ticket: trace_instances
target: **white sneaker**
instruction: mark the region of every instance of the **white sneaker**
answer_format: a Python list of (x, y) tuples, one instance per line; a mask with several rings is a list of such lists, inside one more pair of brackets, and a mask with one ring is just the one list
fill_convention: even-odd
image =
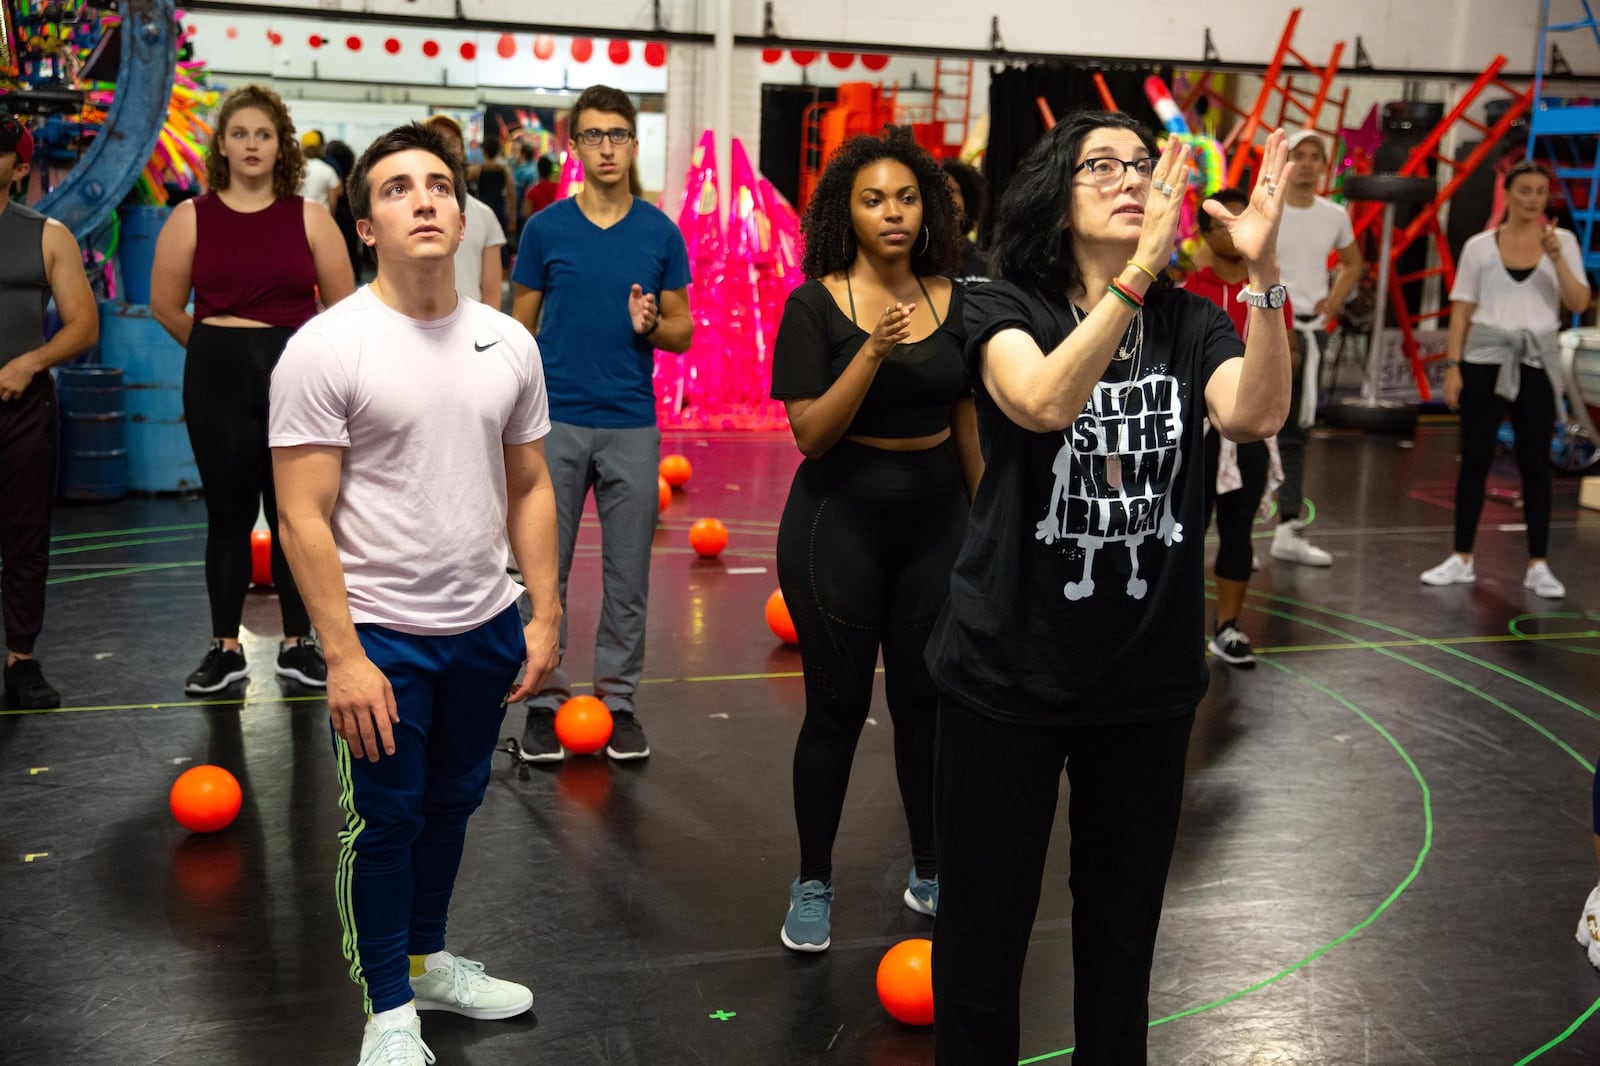
[(1553, 575), (1547, 563), (1539, 562), (1529, 566), (1523, 583), (1525, 588), (1534, 591), (1536, 595), (1545, 598), (1557, 599), (1564, 598), (1566, 594), (1565, 586)]
[(1470, 584), (1475, 582), (1475, 568), (1472, 559), (1463, 560), (1457, 555), (1452, 553), (1443, 563), (1421, 573), (1420, 578), (1423, 584), (1439, 587), (1457, 584)]
[(422, 1040), (420, 1019), (414, 1017), (406, 1026), (379, 1030), (375, 1022), (369, 1019), (364, 1031), (359, 1066), (424, 1066), (435, 1063), (436, 1059), (430, 1048)]
[(523, 985), (487, 976), (481, 963), (440, 952), (449, 961), (410, 979), (416, 1010), (442, 1010), (480, 1020), (496, 1020), (517, 1016), (532, 1008), (532, 992)]
[(1589, 960), (1596, 968), (1600, 968), (1600, 884), (1590, 891), (1577, 927), (1576, 939), (1586, 950)]
[(1330, 553), (1309, 543), (1303, 535), (1304, 522), (1299, 519), (1280, 524), (1275, 531), (1270, 550), (1271, 557), (1277, 560), (1315, 567), (1329, 567), (1333, 561)]

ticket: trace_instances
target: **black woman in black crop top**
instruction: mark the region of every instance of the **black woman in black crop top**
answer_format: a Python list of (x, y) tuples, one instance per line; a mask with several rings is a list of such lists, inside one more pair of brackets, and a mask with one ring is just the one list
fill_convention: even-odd
[(772, 396), (783, 401), (804, 460), (796, 474), (779, 530), (777, 561), (781, 587), (799, 636), (808, 707), (794, 753), (794, 796), (801, 857), (780, 939), (791, 950), (821, 952), (831, 943), (832, 852), (858, 739), (868, 714), (879, 650), (884, 659), (886, 699), (894, 727), (897, 776), (910, 830), (912, 861), (902, 899), (915, 912), (933, 915), (939, 899), (933, 823), (933, 783), (936, 694), (923, 658), (928, 634), (947, 596), (949, 579), (981, 468), (973, 403), (963, 368), (962, 292), (945, 276), (960, 254), (954, 209), (940, 170), (904, 130), (887, 129), (882, 137), (854, 138), (832, 157), (804, 217), (806, 282), (789, 297), (774, 349)]

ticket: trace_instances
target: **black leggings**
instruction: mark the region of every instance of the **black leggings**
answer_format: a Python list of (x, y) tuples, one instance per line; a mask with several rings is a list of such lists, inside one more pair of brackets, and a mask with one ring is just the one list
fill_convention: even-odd
[(1214, 566), (1214, 575), (1221, 579), (1247, 582), (1252, 576), (1251, 530), (1267, 484), (1270, 456), (1267, 444), (1263, 440), (1237, 445), (1236, 452), (1242, 487), (1219, 496), (1216, 489), (1221, 443), (1221, 436), (1212, 427), (1204, 437), (1205, 477), (1205, 521), (1209, 525), (1214, 507), (1219, 543)]
[(940, 707), (937, 799), (942, 873), (933, 940), (934, 1029), (936, 1066), (1015, 1066), (1019, 1057), (1021, 983), (1065, 769), (1069, 782), (1070, 872), (1074, 1018), (1077, 1032), (1073, 1066), (1142, 1066), (1146, 1061), (1149, 983), (1166, 882), (1176, 837), (1193, 709), (1158, 721), (1102, 726), (1072, 725), (1066, 712), (1061, 725), (1037, 726), (1002, 722), (948, 699)]
[(271, 568), (286, 638), (310, 635), (309, 618), (281, 548), (267, 432), (269, 388), (272, 371), (293, 331), (285, 328), (223, 327), (196, 323), (190, 337), (184, 374), (183, 397), (187, 428), (205, 495), (208, 524), (205, 566), (213, 638), (237, 638), (252, 569), (251, 532), (262, 508), (272, 535)]
[(1555, 416), (1555, 393), (1547, 372), (1539, 368), (1521, 367), (1519, 392), (1515, 400), (1507, 401), (1495, 393), (1498, 366), (1463, 363), (1460, 369), (1464, 379), (1460, 403), (1461, 459), (1456, 489), (1454, 551), (1471, 554), (1485, 498), (1487, 478), (1494, 458), (1499, 426), (1509, 406), (1515, 440), (1515, 453), (1522, 480), (1523, 512), (1530, 558), (1545, 558), (1548, 554), (1552, 483), (1550, 446)]
[(968, 501), (956, 452), (949, 442), (921, 452), (892, 452), (842, 440), (821, 459), (804, 461), (796, 473), (780, 525), (777, 547), (777, 574), (800, 641), (807, 707), (794, 755), (793, 788), (801, 851), (800, 879), (831, 881), (832, 853), (859, 736), (868, 715), (880, 646), (884, 662), (886, 700), (893, 723), (896, 769), (918, 876), (937, 876), (933, 786), (937, 696), (923, 657), (930, 630), (947, 598), (951, 572), (965, 529)]

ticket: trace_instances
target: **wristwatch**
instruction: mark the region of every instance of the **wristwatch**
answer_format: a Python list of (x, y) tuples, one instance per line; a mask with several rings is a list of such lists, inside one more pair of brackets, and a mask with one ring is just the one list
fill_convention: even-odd
[(1278, 309), (1283, 307), (1287, 299), (1287, 288), (1281, 284), (1272, 285), (1265, 293), (1254, 292), (1247, 288), (1241, 288), (1237, 296), (1237, 301), (1257, 308), (1270, 309)]

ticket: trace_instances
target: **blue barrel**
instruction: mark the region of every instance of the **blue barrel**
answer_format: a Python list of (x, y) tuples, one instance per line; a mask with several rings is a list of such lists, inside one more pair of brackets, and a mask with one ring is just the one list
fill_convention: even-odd
[(126, 496), (128, 489), (128, 456), (124, 402), (123, 372), (117, 368), (98, 366), (62, 366), (55, 372), (61, 418), (62, 464), (61, 495), (68, 500), (91, 501), (115, 500)]
[(130, 303), (147, 304), (150, 298), (151, 278), (156, 239), (172, 209), (161, 206), (128, 205), (119, 209), (119, 238), (118, 259), (122, 280), (120, 297)]
[(197, 491), (201, 486), (185, 423), (182, 398), (185, 351), (165, 332), (146, 306), (103, 300), (100, 305), (100, 347), (104, 364), (122, 368), (126, 395), (129, 487), (136, 492), (151, 493)]

